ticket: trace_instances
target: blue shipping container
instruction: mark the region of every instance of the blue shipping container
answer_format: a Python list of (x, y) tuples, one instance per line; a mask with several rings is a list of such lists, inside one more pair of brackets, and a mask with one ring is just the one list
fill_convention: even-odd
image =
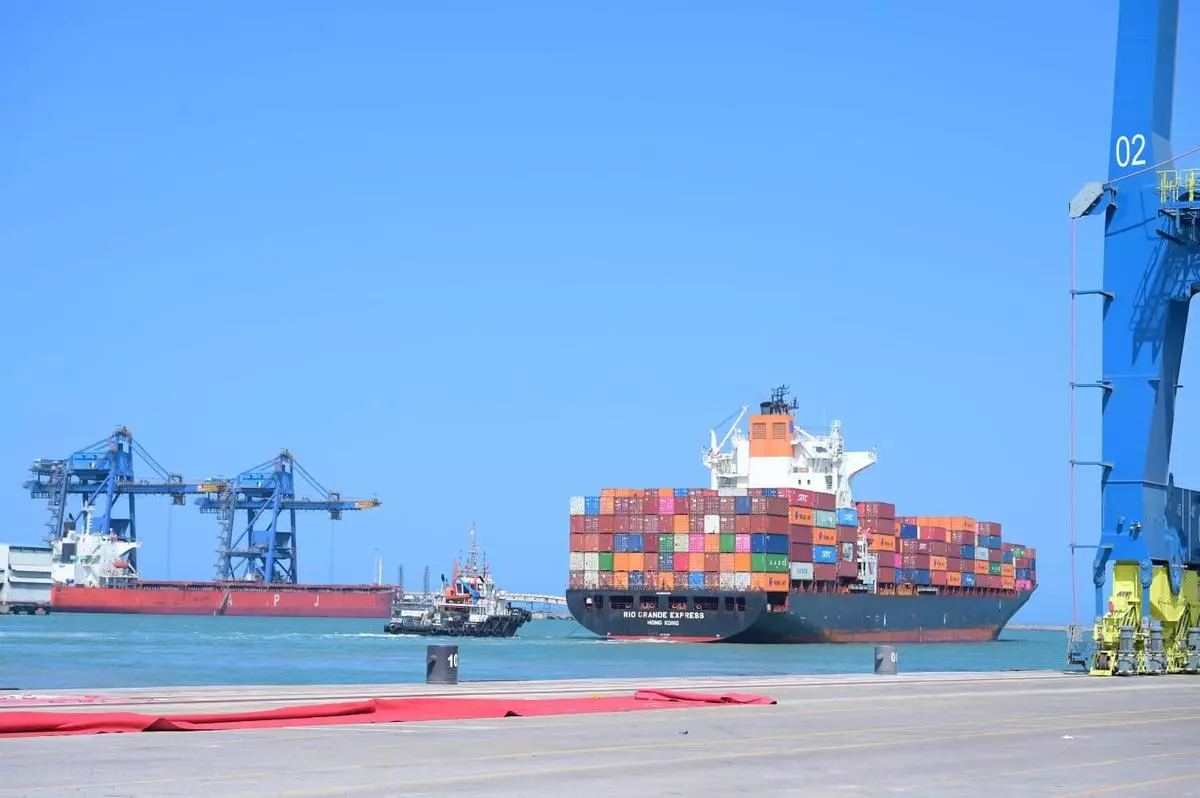
[(585, 505), (585, 515), (594, 516), (598, 516), (600, 513), (600, 497), (585, 497), (584, 503)]
[(673, 571), (673, 567), (674, 557), (673, 553), (660, 553), (658, 561), (659, 565), (657, 569), (661, 572), (669, 572)]
[(976, 546), (969, 544), (962, 544), (961, 549), (961, 559), (974, 559)]
[(976, 587), (976, 575), (973, 573), (962, 573), (962, 583), (963, 587)]
[(918, 585), (931, 585), (931, 571), (927, 569), (916, 569), (912, 571), (912, 583)]
[(626, 553), (630, 551), (629, 546), (629, 535), (626, 533), (621, 533), (619, 534), (614, 534), (613, 542), (614, 544), (614, 552), (621, 553)]
[(788, 535), (776, 534), (769, 534), (765, 536), (765, 553), (769, 554), (788, 555), (790, 552), (790, 539)]
[(1017, 568), (1015, 571), (1015, 578), (1020, 579), (1027, 580), (1031, 579), (1031, 573), (1029, 569)]
[(755, 533), (750, 536), (751, 553), (758, 554), (763, 554), (767, 553), (766, 544), (766, 535), (762, 533)]
[(639, 588), (643, 587), (645, 583), (644, 578), (644, 572), (640, 571), (631, 571), (629, 574), (629, 584), (631, 588)]
[(898, 583), (903, 582), (912, 582), (913, 569), (902, 569), (898, 568), (895, 572), (895, 577)]
[(815, 563), (827, 564), (836, 564), (838, 560), (837, 548), (833, 546), (815, 545), (813, 548), (813, 557)]
[(674, 497), (687, 497), (689, 494), (688, 489), (684, 488), (675, 488), (674, 491)]
[(763, 488), (763, 496), (778, 497), (778, 489), (774, 488)]
[(643, 552), (644, 542), (643, 534), (639, 533), (631, 533), (628, 537), (628, 551), (632, 553), (639, 553)]
[(1013, 564), (1014, 558), (1012, 552), (1008, 551), (1009, 552), (1003, 552), (1002, 557), (1002, 562), (1008, 564)]
[(735, 499), (735, 513), (738, 515), (747, 515), (751, 514), (751, 500), (749, 496), (737, 496)]
[(858, 528), (858, 514), (856, 508), (837, 508), (837, 526), (850, 526)]
[(900, 526), (899, 535), (900, 539), (918, 539), (918, 527), (915, 525), (904, 524)]
[(694, 589), (704, 589), (704, 572), (689, 572), (688, 583), (689, 588)]
[(1002, 549), (1002, 540), (1001, 536), (997, 535), (988, 536), (989, 542), (988, 548), (997, 550)]

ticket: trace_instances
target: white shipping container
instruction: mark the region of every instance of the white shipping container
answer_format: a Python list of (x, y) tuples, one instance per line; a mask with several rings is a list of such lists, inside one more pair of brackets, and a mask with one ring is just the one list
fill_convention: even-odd
[(799, 581), (811, 581), (814, 577), (813, 564), (804, 562), (792, 562), (790, 565), (791, 579)]
[(989, 561), (989, 550), (985, 548), (981, 547), (977, 547), (975, 551), (975, 559), (978, 561)]
[(735, 590), (742, 591), (749, 590), (750, 587), (751, 577), (750, 573), (746, 572), (737, 572), (735, 575)]
[(704, 515), (704, 534), (716, 534), (720, 532), (720, 515)]
[(584, 574), (584, 587), (588, 589), (594, 589), (599, 587), (599, 572), (597, 571), (587, 570)]
[(674, 534), (674, 551), (677, 553), (688, 553), (689, 549), (689, 534)]
[(581, 571), (586, 569), (585, 558), (585, 552), (571, 552), (569, 556), (570, 558), (569, 570), (574, 571)]
[(584, 555), (584, 562), (583, 569), (587, 571), (599, 571), (599, 552), (586, 552)]
[(718, 488), (718, 496), (748, 496), (748, 488)]
[(719, 589), (725, 591), (731, 591), (736, 590), (736, 581), (735, 574), (731, 572), (721, 572), (719, 575)]
[(580, 516), (585, 514), (585, 498), (582, 496), (572, 496), (570, 499), (570, 515), (575, 516)]

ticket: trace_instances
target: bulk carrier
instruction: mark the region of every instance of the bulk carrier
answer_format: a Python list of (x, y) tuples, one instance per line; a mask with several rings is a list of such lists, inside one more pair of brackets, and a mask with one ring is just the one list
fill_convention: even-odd
[(71, 530), (52, 544), (52, 582), (51, 605), (54, 612), (177, 615), (353, 618), (388, 619), (396, 588), (384, 585), (314, 585), (236, 581), (156, 581), (140, 579), (128, 556), (141, 544), (110, 534), (100, 534), (85, 528), (79, 531)]
[(712, 477), (709, 488), (603, 489), (598, 496), (571, 498), (568, 607), (576, 620), (588, 630), (611, 639), (662, 639), (687, 642), (818, 643), (972, 642), (994, 640), (1036, 589), (1036, 551), (1002, 540), (1000, 524), (966, 517), (897, 517), (894, 505), (884, 502), (854, 502), (851, 479), (877, 461), (875, 452), (846, 452), (838, 422), (825, 434), (812, 434), (797, 426), (785, 385), (749, 417), (749, 436), (738, 427), (750, 408), (744, 407), (721, 442), (713, 431), (702, 458)]

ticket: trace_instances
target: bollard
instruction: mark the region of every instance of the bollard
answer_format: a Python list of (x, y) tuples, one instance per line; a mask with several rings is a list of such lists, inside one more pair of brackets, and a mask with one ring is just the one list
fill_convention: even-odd
[(898, 653), (893, 646), (875, 646), (875, 661), (874, 670), (875, 674), (890, 675), (896, 675), (898, 672)]
[(427, 653), (426, 684), (457, 684), (459, 659), (458, 646), (454, 645), (428, 645)]

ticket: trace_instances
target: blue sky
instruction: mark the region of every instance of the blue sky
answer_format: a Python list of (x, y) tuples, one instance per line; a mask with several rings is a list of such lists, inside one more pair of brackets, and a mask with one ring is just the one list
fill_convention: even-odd
[[(879, 462), (858, 480), (858, 497), (894, 501), (907, 514), (962, 514), (1003, 522), (1006, 537), (1038, 546), (1042, 586), (1020, 618), (1056, 622), (1071, 617), (1067, 538), (1068, 200), (1085, 181), (1105, 176), (1117, 3), (1086, 0), (1053, 3), (627, 3), (596, 11), (572, 4), (220, 2), (199, 5), (12, 1), (0, 6), (0, 263), (5, 263), (6, 434), (0, 438), (0, 500), (13, 538), (38, 540), (46, 511), (20, 489), (31, 459), (65, 455), (125, 424), (164, 465), (194, 478), (245, 470), (286, 447), (329, 488), (382, 498), (383, 507), (339, 521), (330, 569), (330, 521), (315, 514), (300, 521), (301, 579), (370, 580), (376, 547), (388, 569), (448, 568), (473, 521), (506, 587), (554, 592), (566, 581), (567, 497), (609, 486), (707, 485), (699, 454), (710, 427), (781, 382), (792, 386), (804, 424), (841, 420), (851, 448), (879, 447)], [(210, 577), (216, 519), (150, 499), (139, 506), (143, 572), (152, 577)], [(1196, 23), (1183, 8), (1174, 139), (1179, 151), (1200, 139), (1191, 75), (1197, 74)], [(1081, 313), (1081, 380), (1098, 360), (1098, 314)], [(1099, 274), (1100, 222), (1081, 227), (1081, 271)], [(1081, 413), (1081, 458), (1097, 443), (1097, 408)], [(1200, 461), (1179, 453), (1176, 481), (1200, 486)], [(1177, 441), (1200, 429), (1185, 389)], [(1095, 497), (1081, 498), (1080, 538), (1093, 538)]]

